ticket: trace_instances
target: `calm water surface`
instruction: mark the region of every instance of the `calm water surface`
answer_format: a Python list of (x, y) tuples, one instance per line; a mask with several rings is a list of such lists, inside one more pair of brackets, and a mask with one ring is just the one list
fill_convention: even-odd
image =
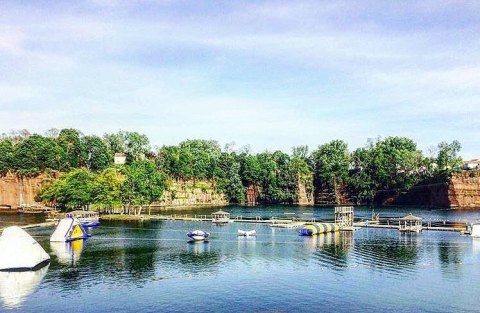
[[(49, 239), (52, 229), (29, 231), (53, 258), (50, 266), (38, 273), (0, 274), (0, 312), (238, 312), (281, 311), (286, 312), (323, 311), (350, 312), (355, 311), (388, 312), (479, 312), (478, 299), (480, 292), (480, 242), (452, 232), (426, 232), (416, 235), (400, 235), (397, 230), (369, 229), (318, 236), (311, 238), (299, 237), (295, 229), (272, 229), (266, 225), (233, 223), (223, 226), (216, 226), (206, 222), (165, 221), (161, 222), (127, 223), (117, 222), (103, 223), (101, 227), (92, 231), (93, 237), (86, 242), (77, 242), (72, 245), (50, 244)], [(317, 217), (332, 218), (333, 209), (317, 208), (275, 207), (251, 208), (231, 207), (226, 209), (234, 215), (268, 216), (288, 211), (299, 215), (310, 211)], [(410, 212), (421, 215), (425, 218), (465, 221), (480, 218), (480, 211), (424, 211), (408, 209), (399, 212), (389, 208), (379, 211), (383, 216), (395, 216)], [(211, 232), (211, 240), (207, 243), (187, 243), (186, 231), (200, 229)], [(257, 229), (257, 238), (238, 238), (236, 232), (240, 229)], [(1, 216), (0, 225), (5, 226), (19, 218)], [(370, 214), (368, 209), (358, 209), (357, 215)], [(195, 214), (209, 214), (212, 210), (202, 210)]]

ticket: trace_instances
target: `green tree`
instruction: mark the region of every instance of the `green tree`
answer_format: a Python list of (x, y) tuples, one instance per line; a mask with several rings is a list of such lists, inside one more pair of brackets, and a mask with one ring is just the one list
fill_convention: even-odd
[(346, 183), (348, 179), (350, 164), (350, 156), (347, 145), (344, 141), (338, 140), (334, 140), (329, 143), (319, 146), (317, 150), (312, 153), (312, 161), (314, 168), (315, 185), (317, 189), (317, 192), (324, 191), (331, 192), (336, 196), (330, 200), (332, 201), (338, 202), (337, 194), (339, 187)]
[(81, 164), (90, 170), (97, 171), (102, 170), (107, 167), (113, 163), (113, 153), (109, 150), (108, 146), (104, 143), (100, 137), (96, 136), (86, 136), (81, 138), (81, 145), (82, 149), (81, 154)]
[(83, 149), (82, 146), (81, 140), (80, 138), (82, 134), (76, 129), (62, 129), (59, 134), (57, 138), (58, 145), (64, 150), (66, 154), (65, 163), (64, 167), (72, 169), (80, 167), (81, 155)]
[(87, 209), (94, 202), (95, 176), (90, 172), (84, 169), (75, 169), (70, 172), (63, 175), (56, 181), (42, 189), (42, 190), (37, 197), (43, 201), (54, 203), (67, 210), (80, 208)]
[(127, 158), (127, 163), (130, 163), (134, 161), (141, 160), (151, 153), (148, 136), (136, 132), (120, 131), (115, 134), (105, 134), (103, 138), (112, 153), (122, 152), (126, 154)]
[(13, 166), (18, 174), (24, 176), (31, 176), (36, 175), (47, 169), (60, 170), (64, 170), (64, 161), (66, 157), (65, 151), (53, 140), (49, 138), (46, 138), (40, 135), (34, 134), (17, 144), (14, 148)]
[(14, 170), (13, 163), (14, 152), (14, 148), (11, 141), (8, 139), (3, 139), (1, 140), (0, 141), (0, 176), (2, 176), (6, 175), (9, 171), (13, 171)]
[(459, 141), (455, 140), (450, 143), (444, 142), (444, 141), (438, 144), (438, 148), (437, 163), (439, 170), (453, 170), (458, 168), (461, 164), (462, 158), (458, 155), (461, 149), (461, 145)]
[(121, 202), (121, 188), (124, 181), (125, 180), (123, 176), (117, 169), (113, 168), (106, 168), (100, 173), (95, 177), (94, 198), (94, 203), (103, 208), (110, 211), (116, 206), (120, 206)]
[(140, 208), (137, 213), (139, 216), (144, 206), (152, 203), (152, 202), (160, 200), (166, 185), (166, 176), (158, 171), (153, 161), (145, 160), (135, 161), (125, 168), (125, 172), (126, 178), (121, 188), (121, 193), (122, 203), (128, 207), (129, 209), (136, 206)]
[(225, 194), (228, 201), (232, 203), (242, 203), (245, 199), (245, 188), (242, 183), (240, 175), (240, 163), (236, 159), (236, 155), (233, 153), (222, 153), (219, 161), (218, 168), (218, 172), (217, 177), (219, 177), (218, 188)]
[(214, 177), (215, 170), (221, 154), (221, 150), (217, 142), (212, 140), (187, 140), (180, 143), (180, 156), (182, 164), (188, 164), (191, 170), (192, 178), (196, 180), (209, 179), (215, 178)]

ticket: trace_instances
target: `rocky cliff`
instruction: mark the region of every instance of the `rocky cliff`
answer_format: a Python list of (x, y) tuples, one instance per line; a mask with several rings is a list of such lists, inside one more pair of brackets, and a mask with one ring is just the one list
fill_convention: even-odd
[(155, 207), (183, 207), (206, 206), (221, 206), (228, 205), (228, 203), (225, 199), (224, 194), (216, 191), (214, 183), (207, 181), (196, 181), (198, 182), (188, 181), (185, 182), (172, 180), (168, 184), (167, 190), (165, 190), (160, 201), (154, 204)]
[(310, 189), (309, 191), (307, 187), (305, 184), (299, 183), (298, 186), (298, 197), (296, 201), (295, 200), (295, 204), (304, 205), (313, 205), (314, 203), (314, 198), (313, 193)]
[(382, 191), (377, 193), (375, 201), (377, 205), (416, 205), (432, 207), (457, 208), (480, 208), (480, 171), (463, 171), (461, 172), (452, 174), (448, 182), (442, 183), (415, 186), (407, 191), (399, 193), (394, 191)]
[(43, 174), (36, 177), (29, 178), (27, 177), (20, 177), (10, 173), (0, 178), (0, 205), (7, 205), (15, 208), (24, 205), (31, 205), (35, 204), (35, 196), (42, 186), (46, 183), (54, 179), (56, 175), (52, 174)]
[(448, 190), (448, 195), (449, 203), (450, 207), (467, 208), (480, 208), (480, 171), (463, 171), (460, 173), (454, 174), (451, 179)]

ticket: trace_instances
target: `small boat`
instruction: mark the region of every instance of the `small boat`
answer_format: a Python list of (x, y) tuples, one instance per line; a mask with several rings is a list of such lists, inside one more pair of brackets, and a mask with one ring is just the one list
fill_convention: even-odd
[(471, 237), (474, 238), (480, 238), (480, 223), (476, 222), (478, 223), (472, 223), (471, 226)]
[(207, 240), (210, 234), (207, 232), (200, 230), (197, 230), (189, 232), (188, 231), (187, 236), (190, 238), (195, 241), (198, 241)]
[(81, 223), (82, 227), (87, 228), (95, 228), (100, 226), (100, 222), (98, 221), (86, 221), (88, 222), (83, 222)]
[(238, 232), (238, 236), (256, 236), (256, 230), (243, 230), (239, 229)]
[(65, 217), (72, 217), (78, 219), (81, 223), (84, 228), (86, 227), (88, 228), (97, 227), (100, 225), (99, 218), (99, 214), (98, 212), (77, 210), (78, 211), (71, 211), (73, 212), (66, 213)]

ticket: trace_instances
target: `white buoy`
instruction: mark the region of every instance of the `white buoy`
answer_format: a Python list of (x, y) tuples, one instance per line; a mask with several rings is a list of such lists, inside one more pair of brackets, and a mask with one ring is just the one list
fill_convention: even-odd
[(40, 269), (49, 263), (50, 257), (35, 239), (34, 239), (26, 232), (18, 226), (14, 226), (5, 228), (0, 239), (0, 271), (28, 271)]

